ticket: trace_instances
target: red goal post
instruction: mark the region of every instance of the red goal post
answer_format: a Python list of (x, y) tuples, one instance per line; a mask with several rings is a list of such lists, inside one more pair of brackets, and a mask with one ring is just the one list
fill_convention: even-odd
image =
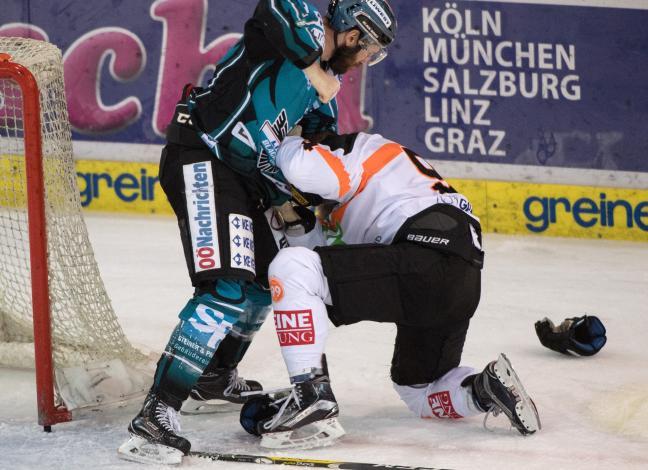
[(36, 80), (26, 67), (11, 61), (11, 54), (0, 52), (0, 79), (7, 79), (15, 81), (22, 91), (23, 109), (25, 161), (27, 180), (27, 198), (32, 295), (35, 361), (40, 366), (36, 368), (36, 378), (38, 421), (47, 431), (51, 430), (51, 425), (71, 420), (71, 414), (64, 405), (55, 406), (54, 397), (54, 383), (52, 357), (52, 343), (50, 323), (50, 305), (48, 291), (47, 246), (47, 235), (45, 227), (44, 184), (42, 160), (40, 105), (40, 94)]
[(82, 214), (72, 149), (71, 129), (67, 113), (61, 51), (53, 44), (30, 39), (0, 37), (0, 367), (35, 367), (38, 421), (48, 432), (53, 424), (69, 421), (84, 410), (123, 401), (142, 395), (149, 386), (152, 371), (147, 357), (131, 345), (121, 329), (100, 275)]

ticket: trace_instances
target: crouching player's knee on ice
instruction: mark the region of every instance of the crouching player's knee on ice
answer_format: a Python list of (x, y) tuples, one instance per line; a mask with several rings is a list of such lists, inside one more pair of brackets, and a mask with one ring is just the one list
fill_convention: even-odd
[(500, 354), (497, 360), (490, 362), (481, 373), (470, 367), (458, 367), (451, 370), (440, 378), (428, 384), (405, 385), (393, 384), (396, 391), (407, 406), (417, 417), (426, 418), (456, 419), (485, 414), (484, 425), (487, 429), (486, 421), (489, 415), (496, 416), (503, 412), (513, 427), (522, 435), (530, 435), (542, 428), (535, 404), (529, 396), (508, 359), (504, 354)]
[(393, 384), (401, 399), (415, 416), (422, 418), (435, 418), (456, 419), (473, 416), (483, 413), (481, 409), (477, 408), (472, 397), (472, 387), (462, 385), (465, 379), (475, 374), (475, 369), (468, 367), (457, 367), (440, 378), (428, 384), (404, 385)]

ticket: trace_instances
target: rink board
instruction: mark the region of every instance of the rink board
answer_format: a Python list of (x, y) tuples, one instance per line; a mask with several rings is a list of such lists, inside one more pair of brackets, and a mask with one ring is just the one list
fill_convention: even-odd
[(535, 234), (583, 238), (594, 238), (641, 241), (648, 242), (648, 190), (527, 183), (467, 180), (452, 180), (453, 186), (469, 197), (472, 203), (476, 214), (480, 217), (485, 231), (506, 234)]
[[(471, 200), (476, 214), (480, 217), (485, 231), (509, 234), (534, 234), (571, 237), (628, 240), (648, 242), (648, 190), (510, 182), (458, 179), (451, 179), (451, 184)], [(82, 160), (77, 162), (77, 177), (83, 208), (94, 211), (136, 213), (173, 214), (159, 183), (157, 164)]]
[[(543, 172), (548, 167), (648, 173), (648, 107), (648, 69), (646, 65), (648, 4), (645, 0), (524, 0), (490, 1), (402, 0), (392, 2), (400, 29), (394, 48), (380, 65), (346, 73), (338, 100), (340, 132), (370, 130), (407, 145), (416, 152), (443, 161), (532, 166)], [(104, 149), (114, 144), (161, 145), (184, 83), (205, 84), (210, 78), (215, 64), (237, 40), (259, 0), (158, 0), (154, 1), (2, 0), (0, 11), (0, 36), (19, 36), (49, 40), (63, 51), (68, 110), (74, 141), (82, 141)], [(124, 161), (139, 160), (138, 150), (132, 148), (124, 154)], [(323, 12), (328, 0), (311, 0)], [(596, 178), (583, 184), (599, 184)]]

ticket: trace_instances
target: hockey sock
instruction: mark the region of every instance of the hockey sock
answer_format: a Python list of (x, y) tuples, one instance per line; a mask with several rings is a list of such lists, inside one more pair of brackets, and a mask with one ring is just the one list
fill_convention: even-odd
[[(223, 341), (204, 372), (209, 373), (216, 373), (220, 369), (232, 369), (236, 367), (247, 351), (255, 334), (258, 332), (271, 310), (271, 300), (269, 291), (264, 289), (256, 283), (247, 283), (238, 294), (238, 297), (244, 296), (245, 302), (239, 305), (244, 310), (233, 325), (231, 331)], [(220, 287), (223, 281), (218, 280), (217, 291), (220, 296), (237, 294), (230, 286), (228, 292)]]
[(191, 299), (179, 314), (180, 322), (174, 330), (163, 354), (158, 364), (154, 379), (153, 392), (159, 395), (169, 405), (177, 409), (188, 396), (190, 391), (211, 360), (219, 345), (228, 334), (242, 312), (242, 308), (216, 299), (210, 294), (200, 294)]

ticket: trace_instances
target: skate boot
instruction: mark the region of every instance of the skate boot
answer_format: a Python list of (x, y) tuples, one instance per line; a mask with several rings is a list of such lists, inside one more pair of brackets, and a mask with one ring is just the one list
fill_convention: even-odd
[(149, 392), (142, 409), (129, 425), (128, 429), (131, 436), (130, 440), (120, 446), (118, 452), (120, 458), (137, 462), (164, 464), (181, 464), (183, 455), (188, 455), (191, 445), (188, 440), (176, 434), (180, 429), (176, 410), (162, 401), (154, 393)]
[(484, 426), (487, 430), (486, 422), (490, 414), (497, 416), (501, 411), (507, 416), (513, 426), (523, 435), (530, 435), (541, 429), (541, 425), (536, 407), (533, 401), (527, 394), (519, 378), (512, 367), (510, 362), (504, 354), (500, 354), (497, 360), (488, 364), (482, 373), (467, 377), (462, 385), (472, 385), (473, 396), (476, 406), (487, 413), (484, 419)]
[(180, 412), (184, 415), (217, 413), (218, 412), (238, 411), (242, 405), (248, 400), (248, 396), (242, 394), (249, 392), (262, 391), (262, 386), (258, 381), (248, 380), (238, 376), (237, 368), (233, 369), (219, 369), (213, 373), (208, 373), (200, 377), (192, 390), (188, 399), (184, 402)]
[(288, 395), (270, 403), (269, 408), (272, 412), (268, 417), (259, 421), (256, 425), (256, 430), (262, 438), (261, 447), (273, 449), (305, 449), (330, 445), (338, 438), (346, 433), (337, 420), (339, 409), (331, 388), (329, 377), (325, 375), (319, 375), (312, 379), (295, 384), (293, 388)]

